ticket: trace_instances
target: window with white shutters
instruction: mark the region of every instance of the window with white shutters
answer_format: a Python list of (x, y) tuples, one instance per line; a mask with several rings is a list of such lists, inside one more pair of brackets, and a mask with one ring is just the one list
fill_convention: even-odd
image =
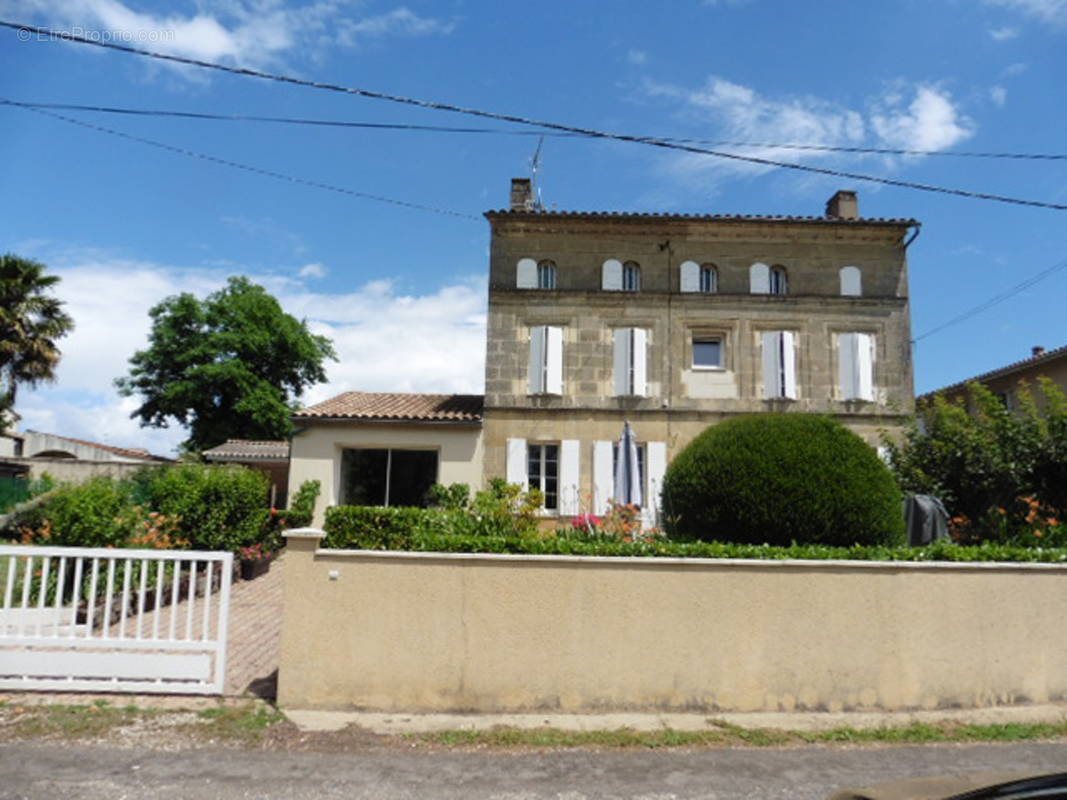
[(646, 395), (647, 377), (646, 371), (647, 345), (647, 330), (636, 328), (619, 328), (614, 330), (614, 391), (616, 396), (642, 396)]
[(554, 326), (535, 326), (530, 329), (530, 345), (528, 365), (528, 394), (562, 394), (562, 350), (563, 328)]
[(755, 294), (770, 294), (770, 268), (766, 264), (757, 262), (751, 265), (750, 270), (750, 293)]
[(542, 260), (537, 265), (537, 288), (544, 290), (552, 290), (556, 289), (556, 266), (554, 262), (550, 260)]
[(874, 401), (873, 369), (874, 351), (874, 336), (866, 333), (842, 333), (837, 336), (838, 344), (839, 387), (842, 400)]
[(628, 261), (623, 264), (622, 271), (622, 291), (635, 292), (640, 291), (641, 287), (641, 268), (635, 261)]
[(763, 332), (761, 336), (764, 399), (797, 399), (795, 352), (795, 333), (790, 331)]
[(527, 477), (529, 489), (539, 490), (544, 497), (543, 508), (547, 511), (559, 511), (559, 444), (529, 444), (528, 449)]
[(622, 291), (622, 280), (623, 266), (621, 262), (615, 259), (609, 259), (602, 264), (602, 289), (606, 291)]
[(537, 262), (530, 258), (524, 258), (517, 261), (516, 272), (516, 287), (520, 289), (530, 289), (537, 288), (538, 282), (538, 269)]
[(769, 293), (773, 295), (786, 295), (788, 292), (788, 287), (787, 274), (785, 268), (780, 266), (772, 266), (769, 271)]
[(860, 269), (854, 266), (846, 266), (841, 268), (839, 272), (840, 284), (840, 294), (843, 296), (862, 296), (862, 275)]

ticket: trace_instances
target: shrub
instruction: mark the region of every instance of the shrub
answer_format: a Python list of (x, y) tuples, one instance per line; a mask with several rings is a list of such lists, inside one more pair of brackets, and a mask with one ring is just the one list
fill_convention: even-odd
[(326, 535), (323, 542), (324, 547), (342, 549), (409, 550), (417, 533), (447, 533), (449, 526), (448, 518), (453, 513), (437, 509), (426, 509), (410, 507), (336, 506), (327, 509), (324, 528)]
[(317, 480), (310, 480), (302, 483), (297, 491), (290, 501), (289, 507), (281, 516), (285, 527), (292, 528), (297, 528), (309, 526), (313, 518), (316, 501), (321, 491), (321, 482)]
[(21, 534), (25, 544), (84, 547), (124, 547), (130, 530), (121, 520), (121, 515), (133, 505), (129, 483), (106, 477), (96, 477), (80, 485), (63, 487), (54, 491), (47, 501), (19, 515), (14, 524)]
[(890, 472), (870, 446), (835, 420), (824, 416), (794, 413), (752, 415), (707, 428), (670, 464), (664, 481), (663, 500), (669, 534), (680, 538), (785, 545), (791, 542), (844, 546), (856, 544), (896, 544), (903, 541), (904, 529), (900, 493)]

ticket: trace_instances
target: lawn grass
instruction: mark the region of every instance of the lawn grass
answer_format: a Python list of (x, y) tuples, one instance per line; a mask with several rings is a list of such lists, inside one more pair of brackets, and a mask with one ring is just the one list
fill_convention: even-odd
[(776, 747), (812, 744), (897, 744), (999, 742), (1067, 738), (1067, 723), (1015, 723), (980, 725), (952, 723), (913, 723), (907, 726), (864, 729), (845, 727), (822, 731), (803, 731), (757, 728), (745, 728), (720, 721), (711, 721), (711, 727), (698, 731), (682, 731), (667, 728), (653, 731), (640, 731), (629, 728), (621, 728), (609, 731), (571, 731), (552, 728), (521, 729), (510, 727), (499, 727), (484, 731), (462, 730), (409, 734), (403, 737), (411, 742), (460, 747), (545, 748), (629, 748), (652, 749), (675, 747)]

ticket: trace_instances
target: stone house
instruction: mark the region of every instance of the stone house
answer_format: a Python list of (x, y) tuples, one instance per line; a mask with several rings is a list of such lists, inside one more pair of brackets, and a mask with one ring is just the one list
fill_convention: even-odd
[[(543, 490), (547, 516), (602, 511), (613, 495), (614, 445), (628, 419), (639, 440), (638, 458), (644, 498), (657, 498), (667, 464), (691, 439), (708, 426), (740, 414), (791, 410), (831, 414), (875, 446), (881, 431), (898, 429), (914, 408), (906, 250), (918, 227), (916, 220), (860, 218), (855, 192), (838, 192), (828, 201), (824, 216), (702, 215), (546, 211), (536, 206), (528, 179), (513, 179), (510, 208), (486, 213), (491, 228), (485, 394), (467, 449), (480, 462), (464, 467), (475, 487), (495, 476)], [(293, 438), (291, 483), (297, 486), (304, 475), (331, 476), (319, 505), (345, 502), (360, 493), (352, 488), (352, 463), (366, 464), (377, 485), (403, 479), (389, 463), (393, 450), (424, 450), (423, 469), (445, 483), (459, 472), (446, 464), (444, 430), (436, 420), (401, 414), (404, 405), (420, 406), (419, 395), (352, 395), (347, 402), (379, 404), (373, 415), (354, 418), (320, 409), (329, 404), (346, 407), (345, 395), (301, 412), (294, 418), (304, 429)], [(655, 519), (655, 503), (646, 502), (646, 516)]]

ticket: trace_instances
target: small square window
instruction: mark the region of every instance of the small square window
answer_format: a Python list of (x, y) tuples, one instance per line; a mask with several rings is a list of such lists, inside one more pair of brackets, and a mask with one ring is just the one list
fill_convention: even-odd
[(693, 367), (699, 369), (708, 369), (723, 368), (723, 341), (721, 337), (694, 337), (693, 342)]

